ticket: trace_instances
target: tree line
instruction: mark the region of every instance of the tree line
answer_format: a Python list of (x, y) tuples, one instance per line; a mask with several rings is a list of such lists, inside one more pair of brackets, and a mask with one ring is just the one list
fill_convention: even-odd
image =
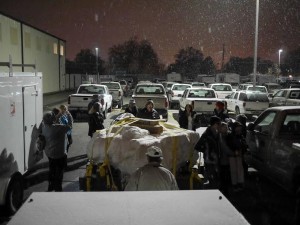
[[(253, 71), (253, 58), (251, 57), (244, 58), (236, 57), (231, 57), (227, 63), (218, 71), (212, 57), (209, 56), (205, 57), (201, 51), (192, 47), (188, 47), (184, 49), (180, 49), (174, 57), (175, 59), (174, 63), (166, 66), (160, 62), (157, 54), (148, 40), (139, 40), (133, 37), (121, 44), (112, 46), (109, 50), (107, 63), (99, 57), (97, 57), (91, 49), (82, 49), (76, 56), (74, 61), (66, 60), (66, 72), (70, 74), (115, 74), (121, 71), (127, 74), (153, 74), (157, 76), (166, 74), (172, 72), (180, 73), (191, 79), (195, 77), (199, 74), (214, 74), (218, 72), (226, 72), (235, 73), (245, 76), (251, 74)], [(286, 54), (285, 59), (282, 63), (279, 69), (278, 65), (269, 60), (263, 60), (258, 57), (257, 66), (257, 72), (264, 74), (279, 74), (280, 70), (283, 75), (300, 74), (300, 46), (299, 48)]]

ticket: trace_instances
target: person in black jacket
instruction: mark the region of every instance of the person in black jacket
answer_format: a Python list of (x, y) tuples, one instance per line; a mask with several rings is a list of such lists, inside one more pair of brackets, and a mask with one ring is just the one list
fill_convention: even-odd
[(220, 171), (219, 164), (220, 156), (219, 135), (219, 131), (221, 124), (221, 120), (219, 117), (213, 116), (210, 119), (210, 124), (202, 135), (197, 143), (194, 148), (195, 150), (204, 153), (205, 174), (208, 180), (209, 180), (209, 184), (210, 188), (219, 188), (220, 183), (219, 178), (219, 169)]
[(148, 100), (145, 106), (146, 107), (142, 109), (137, 113), (137, 117), (145, 119), (160, 119), (160, 117), (158, 113), (154, 108), (154, 102), (152, 100)]
[(134, 104), (136, 103), (134, 99), (130, 99), (129, 101), (129, 105), (128, 106), (125, 110), (125, 113), (130, 113), (134, 115), (135, 116), (137, 116), (138, 110), (137, 106)]
[(214, 115), (220, 118), (222, 122), (227, 122), (226, 119), (229, 119), (228, 113), (226, 109), (225, 108), (225, 103), (221, 101), (217, 101), (215, 107), (214, 111)]
[(179, 110), (179, 121), (178, 121), (181, 128), (187, 129), (190, 130), (194, 130), (195, 132), (196, 128), (194, 124), (194, 121), (196, 113), (193, 109), (193, 106), (190, 104), (186, 104), (185, 109), (184, 111)]
[(92, 107), (89, 112), (89, 119), (88, 123), (89, 127), (88, 134), (91, 138), (96, 130), (98, 130), (104, 129), (103, 123), (104, 119), (104, 117), (100, 110), (101, 107), (99, 102), (96, 102)]

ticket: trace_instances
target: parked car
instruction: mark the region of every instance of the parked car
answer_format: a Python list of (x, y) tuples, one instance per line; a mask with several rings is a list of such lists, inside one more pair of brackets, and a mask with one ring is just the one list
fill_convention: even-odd
[(179, 100), (183, 94), (183, 93), (187, 88), (191, 88), (192, 86), (189, 84), (188, 84), (177, 83), (173, 84), (169, 92), (170, 108), (172, 108), (176, 105), (179, 105)]
[(269, 107), (269, 102), (268, 95), (265, 93), (258, 92), (242, 91), (236, 91), (231, 94), (231, 95), (226, 97), (227, 107), (228, 110), (236, 113), (236, 115), (240, 114), (244, 114), (249, 117), (252, 115), (258, 115), (262, 112)]
[(255, 168), (258, 172), (287, 190), (294, 193), (300, 186), (300, 137), (300, 106), (285, 106), (283, 107), (277, 107), (269, 108), (265, 111), (256, 119), (254, 123), (249, 123), (247, 135), (248, 152), (245, 156), (246, 161), (251, 167)]
[(244, 84), (239, 84), (238, 89), (237, 87), (237, 91), (243, 90), (247, 90), (246, 89), (247, 86), (251, 86), (253, 84), (246, 83), (242, 83)]
[(163, 118), (167, 120), (168, 118), (168, 109), (169, 103), (166, 91), (162, 84), (147, 82), (141, 82), (143, 83), (138, 83), (133, 93), (132, 97), (135, 101), (136, 102), (136, 106), (140, 109), (144, 108), (146, 103), (149, 99), (153, 100), (154, 104), (154, 107), (161, 116)]
[(267, 89), (267, 91), (270, 95), (270, 93), (274, 93), (281, 89), (281, 86), (277, 83), (264, 83), (263, 86), (265, 86)]
[(87, 113), (88, 107), (89, 102), (93, 99), (93, 95), (101, 95), (101, 96), (104, 101), (102, 106), (102, 110), (105, 116), (106, 116), (107, 112), (110, 112), (112, 108), (112, 96), (109, 92), (108, 88), (106, 85), (94, 84), (81, 84), (78, 88), (76, 93), (75, 94), (71, 94), (68, 98), (68, 108), (70, 112), (74, 118), (75, 119), (77, 115), (77, 113)]
[(225, 97), (229, 95), (233, 92), (232, 87), (230, 84), (222, 83), (212, 83), (214, 84), (210, 84), (209, 83), (208, 88), (210, 88), (214, 89), (216, 93), (218, 98), (225, 99)]
[(221, 99), (218, 99), (214, 90), (210, 88), (201, 88), (197, 87), (199, 88), (187, 88), (184, 92), (182, 96), (179, 101), (180, 105), (180, 111), (184, 111), (186, 104), (191, 104), (196, 112), (199, 113), (207, 115), (212, 115), (215, 107), (215, 103), (218, 101), (221, 101)]
[(284, 89), (280, 90), (270, 97), (270, 106), (281, 106), (296, 105), (300, 105), (300, 88), (292, 88), (290, 89)]
[(165, 81), (163, 82), (162, 83), (162, 84), (167, 92), (168, 91), (171, 89), (172, 85), (176, 83), (177, 82), (173, 82)]
[(108, 86), (109, 92), (112, 96), (113, 106), (118, 106), (118, 108), (122, 108), (123, 104), (123, 90), (119, 82), (101, 82), (101, 84)]
[(248, 91), (256, 91), (264, 93), (268, 93), (267, 88), (264, 86), (257, 85), (254, 87), (253, 85), (250, 85), (246, 86), (245, 90)]

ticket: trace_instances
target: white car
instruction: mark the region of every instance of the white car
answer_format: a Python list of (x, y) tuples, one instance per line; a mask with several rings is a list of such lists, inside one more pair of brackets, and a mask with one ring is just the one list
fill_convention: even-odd
[(266, 87), (265, 86), (261, 86), (257, 85), (256, 84), (255, 89), (253, 85), (248, 85), (245, 90), (248, 91), (256, 91), (264, 93), (268, 93), (268, 91)]
[(113, 106), (117, 105), (119, 107), (117, 108), (122, 108), (123, 104), (123, 90), (119, 82), (114, 82), (109, 81), (105, 82), (101, 82), (102, 85), (106, 85), (108, 87), (109, 91), (109, 92), (112, 96), (113, 100)]
[(216, 102), (221, 100), (216, 97), (216, 94), (214, 90), (209, 88), (202, 88), (199, 87), (195, 88), (187, 88), (184, 92), (182, 96), (179, 101), (180, 103), (180, 110), (183, 111), (185, 110), (185, 105), (189, 104), (193, 105), (194, 110), (198, 113), (210, 115), (212, 115), (215, 107)]
[(222, 83), (212, 83), (214, 84), (210, 84), (209, 83), (208, 88), (210, 88), (214, 89), (216, 93), (218, 98), (222, 99), (226, 99), (224, 98), (229, 95), (233, 92), (232, 87), (230, 84)]
[(169, 92), (170, 108), (171, 108), (175, 105), (179, 105), (179, 101), (184, 92), (187, 88), (191, 88), (192, 86), (190, 84), (186, 84), (177, 83), (173, 84)]
[(268, 95), (265, 93), (260, 92), (242, 91), (235, 91), (237, 92), (233, 92), (230, 96), (226, 97), (227, 109), (236, 113), (236, 115), (240, 114), (244, 114), (249, 117), (251, 115), (258, 115), (269, 107), (269, 102)]

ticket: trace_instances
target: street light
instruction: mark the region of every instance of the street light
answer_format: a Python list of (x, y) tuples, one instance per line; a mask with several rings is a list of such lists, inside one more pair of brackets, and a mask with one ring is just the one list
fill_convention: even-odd
[(98, 66), (98, 47), (95, 48), (96, 54), (96, 69), (97, 79), (97, 83), (99, 83), (99, 79)]
[(278, 65), (279, 63), (279, 69), (280, 67), (280, 59), (281, 53), (284, 51), (281, 49), (280, 48), (278, 52), (279, 56), (279, 61)]

